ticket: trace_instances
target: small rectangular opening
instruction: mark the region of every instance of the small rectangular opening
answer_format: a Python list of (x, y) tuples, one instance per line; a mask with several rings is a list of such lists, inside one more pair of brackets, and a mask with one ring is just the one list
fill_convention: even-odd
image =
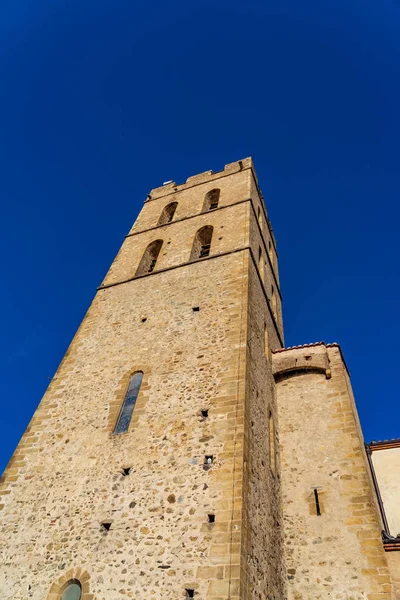
[(102, 522), (101, 524), (104, 529), (104, 530), (109, 531), (111, 527), (111, 522)]
[(124, 467), (122, 470), (122, 472), (123, 476), (127, 476), (129, 475), (131, 471), (131, 467)]
[(204, 459), (204, 463), (203, 466), (204, 470), (207, 470), (211, 468), (213, 464), (214, 460), (214, 459), (213, 455), (206, 455)]
[(208, 413), (208, 409), (202, 409), (201, 412), (202, 417), (204, 418), (208, 418), (209, 414)]
[(207, 257), (210, 253), (210, 244), (206, 244), (201, 246), (200, 251), (199, 257)]
[(187, 589), (185, 590), (186, 592), (186, 599), (193, 598), (194, 598), (194, 590), (192, 589)]
[(314, 489), (314, 495), (316, 508), (316, 512), (317, 516), (321, 516), (321, 512), (319, 500), (318, 494), (318, 490), (316, 489)]
[(197, 305), (196, 307), (192, 307), (192, 311), (195, 312), (199, 312), (200, 309)]
[(215, 514), (208, 514), (208, 522), (210, 523), (214, 523), (215, 521)]

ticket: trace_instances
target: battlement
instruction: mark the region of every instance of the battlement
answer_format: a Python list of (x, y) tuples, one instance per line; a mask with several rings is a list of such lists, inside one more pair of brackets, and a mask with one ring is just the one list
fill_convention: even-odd
[(146, 200), (149, 201), (162, 197), (175, 192), (184, 190), (194, 186), (200, 184), (224, 177), (243, 170), (251, 168), (253, 169), (253, 173), (256, 178), (253, 162), (251, 157), (250, 157), (227, 164), (222, 170), (214, 172), (210, 170), (201, 173), (187, 178), (185, 183), (178, 184), (174, 181), (167, 182), (163, 185), (151, 190)]

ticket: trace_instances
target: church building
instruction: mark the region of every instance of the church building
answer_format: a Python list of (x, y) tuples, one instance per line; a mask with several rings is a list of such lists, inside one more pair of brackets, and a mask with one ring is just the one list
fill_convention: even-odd
[(276, 243), (251, 158), (228, 164), (221, 172), (208, 171), (188, 178), (182, 185), (171, 181), (151, 191), (111, 266), (1, 479), (0, 594), (2, 600), (352, 600), (400, 600), (400, 440), (364, 444), (346, 363), (339, 344), (321, 342), (285, 348)]

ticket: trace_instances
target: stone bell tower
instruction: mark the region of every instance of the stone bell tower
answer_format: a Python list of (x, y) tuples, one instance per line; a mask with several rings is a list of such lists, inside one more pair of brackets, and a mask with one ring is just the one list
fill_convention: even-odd
[(11, 460), (2, 479), (2, 569), (0, 589), (3, 600), (121, 600), (127, 598), (146, 600), (181, 600), (260, 599), (280, 600), (285, 597), (277, 424), (271, 351), (283, 347), (281, 304), (275, 243), (250, 158), (227, 165), (222, 171), (202, 173), (177, 186), (174, 181), (152, 190), (101, 286)]

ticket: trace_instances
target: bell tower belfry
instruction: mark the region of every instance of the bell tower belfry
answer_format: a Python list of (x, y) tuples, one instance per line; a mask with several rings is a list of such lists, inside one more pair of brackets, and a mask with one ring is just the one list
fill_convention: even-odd
[(250, 158), (229, 164), (220, 172), (209, 171), (189, 178), (182, 186), (172, 182), (152, 190), (103, 282), (11, 460), (2, 479), (3, 565), (0, 588), (4, 600), (119, 600), (130, 597), (145, 600), (184, 600), (259, 599), (280, 600), (285, 597), (276, 402), (271, 352), (284, 346), (276, 246)]

